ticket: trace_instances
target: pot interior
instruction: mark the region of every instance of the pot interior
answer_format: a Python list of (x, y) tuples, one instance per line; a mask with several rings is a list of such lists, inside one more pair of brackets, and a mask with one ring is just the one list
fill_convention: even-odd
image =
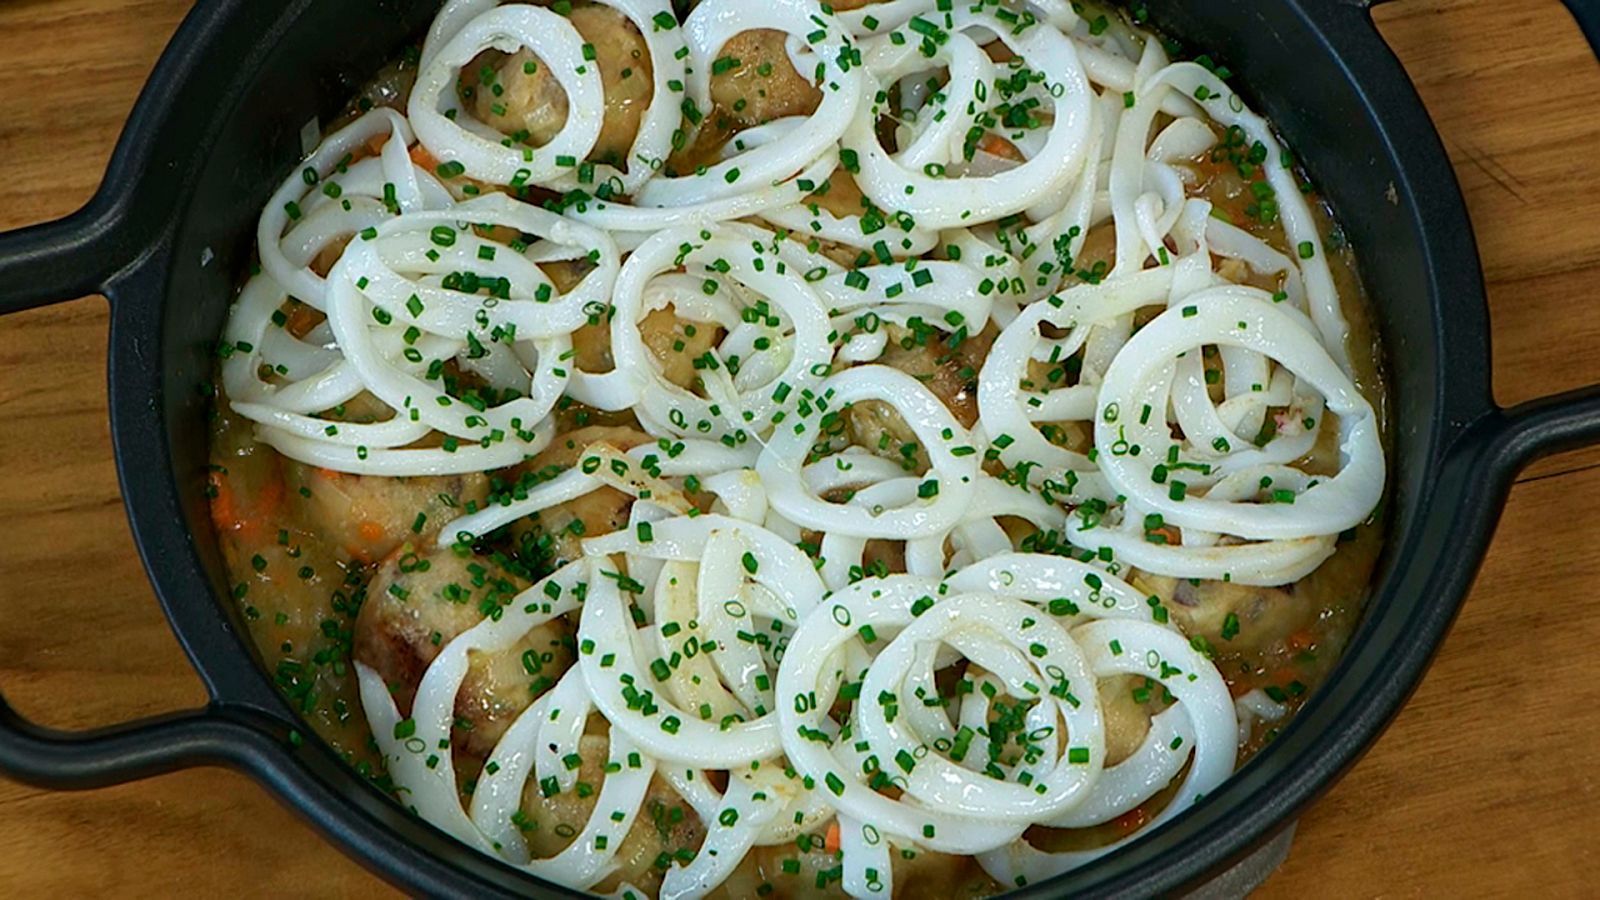
[[(1326, 729), (1360, 705), (1358, 685), (1373, 676), (1423, 600), (1395, 595), (1396, 574), (1410, 561), (1442, 446), (1458, 422), (1487, 403), (1485, 363), (1470, 356), (1487, 325), (1469, 232), (1443, 154), (1408, 85), (1362, 11), (1349, 7), (1319, 14), (1346, 24), (1321, 31), (1289, 0), (1217, 5), (1151, 0), (1151, 20), (1196, 52), (1206, 51), (1235, 72), (1234, 83), (1278, 127), (1345, 228), (1388, 349), (1393, 447), (1389, 545), (1380, 562), (1366, 619), (1338, 673), (1277, 740), (1216, 795), (1145, 844), (1167, 848), (1161, 866), (1186, 879), (1232, 860), (1294, 810), (1265, 801), (1283, 770), (1306, 764)], [(253, 252), (256, 219), (265, 201), (303, 156), (302, 132), (310, 120), (328, 121), (376, 70), (424, 31), (437, 5), (390, 0), (266, 4), (233, 0), (200, 11), (183, 38), (191, 73), (172, 98), (155, 159), (170, 159), (183, 175), (175, 198), (134, 195), (133, 204), (177, 203), (171, 226), (145, 264), (165, 273), (142, 283), (160, 288), (115, 298), (116, 303), (145, 309), (159, 326), (160, 403), (170, 460), (157, 477), (171, 478), (202, 578), (157, 578), (179, 636), (203, 666), (229, 665), (256, 686), (252, 702), (273, 692), (233, 604), (206, 503), (208, 383), (214, 373), (214, 344)], [(199, 654), (172, 594), (209, 592), (233, 624), (230, 664)], [(1157, 858), (1134, 847), (1072, 878), (1086, 887), (1126, 876)], [(1253, 827), (1230, 839), (1212, 827), (1231, 811), (1250, 811)], [(1171, 842), (1205, 839), (1208, 849), (1174, 863)], [(1445, 197), (1430, 197), (1422, 166), (1443, 167)], [(461, 846), (450, 862), (480, 870), (494, 865)], [(336, 789), (350, 795), (374, 792), (352, 771)], [(1451, 257), (1458, 281), (1447, 292), (1438, 259)], [(1406, 148), (1390, 139), (1395, 132), (1408, 134)], [(1336, 768), (1315, 776), (1324, 787)]]

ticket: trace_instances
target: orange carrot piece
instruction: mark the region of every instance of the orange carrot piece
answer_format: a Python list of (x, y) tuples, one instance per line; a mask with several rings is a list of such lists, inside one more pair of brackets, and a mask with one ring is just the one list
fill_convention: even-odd
[(1018, 149), (1010, 142), (991, 133), (986, 133), (978, 145), (980, 149), (992, 155), (1017, 162), (1025, 162), (1026, 160)]
[(440, 161), (419, 143), (411, 148), (410, 155), (413, 162), (420, 167), (431, 172), (437, 169)]
[(282, 474), (275, 472), (273, 476), (266, 480), (262, 485), (252, 505), (254, 514), (263, 518), (274, 518), (281, 507), (285, 497), (285, 486)]
[(289, 333), (297, 337), (303, 337), (313, 328), (323, 320), (324, 316), (313, 307), (305, 304), (295, 304), (292, 309), (284, 326)]
[(1175, 546), (1181, 545), (1181, 534), (1176, 526), (1167, 525), (1147, 532), (1152, 535), (1158, 534), (1164, 536), (1167, 545)]
[(219, 531), (236, 529), (239, 524), (239, 515), (233, 490), (227, 478), (220, 473), (212, 472), (209, 478), (213, 491), (210, 505), (210, 509), (214, 525)]
[(364, 520), (357, 527), (357, 536), (362, 543), (348, 544), (345, 549), (352, 559), (362, 563), (370, 563), (376, 561), (372, 549), (373, 545), (379, 544), (386, 535), (386, 530), (382, 524), (373, 520)]
[(835, 821), (829, 824), (825, 837), (825, 850), (830, 853), (838, 852), (841, 846), (841, 834), (839, 822)]
[(1146, 823), (1148, 818), (1143, 807), (1136, 807), (1113, 820), (1116, 828), (1122, 833), (1126, 834), (1135, 831)]

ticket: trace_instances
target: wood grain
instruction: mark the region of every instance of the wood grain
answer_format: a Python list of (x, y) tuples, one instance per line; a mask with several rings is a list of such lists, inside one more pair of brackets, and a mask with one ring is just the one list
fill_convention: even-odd
[[(1600, 556), (1575, 536), (1600, 527), (1600, 450), (1547, 460), (1525, 474), (1515, 489), (1473, 597), (1417, 695), (1369, 756), (1304, 818), (1289, 864), (1260, 892), (1263, 896), (1590, 895), (1596, 854), (1590, 834), (1600, 819), (1600, 778), (1587, 763), (1600, 733), (1600, 685), (1588, 669), (1589, 651), (1600, 638), (1600, 619), (1581, 614), (1600, 573)], [(1402, 58), (1437, 121), (1467, 196), (1490, 285), (1497, 397), (1509, 404), (1600, 379), (1600, 192), (1599, 66), (1556, 0), (1400, 0), (1375, 11), (1383, 34)], [(198, 704), (204, 695), (169, 632), (140, 570), (121, 509), (110, 453), (104, 394), (106, 316), (103, 300), (90, 298), (0, 321), (0, 514), (11, 526), (0, 559), (0, 688), (26, 714), (54, 727), (81, 728)], [(96, 792), (58, 795), (0, 780), (0, 882), (15, 896), (77, 896), (117, 888), (137, 896), (372, 895), (386, 890), (241, 776), (197, 770)], [(0, 7), (0, 230), (63, 216), (89, 197), (142, 82), (186, 8), (186, 0), (6, 0)]]

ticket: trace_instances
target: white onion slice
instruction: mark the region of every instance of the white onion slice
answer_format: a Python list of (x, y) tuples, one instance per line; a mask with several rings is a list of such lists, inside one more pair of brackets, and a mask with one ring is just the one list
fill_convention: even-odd
[[(1384, 481), (1385, 464), (1374, 410), (1314, 336), (1266, 298), (1252, 298), (1247, 289), (1227, 288), (1194, 294), (1183, 307), (1169, 309), (1135, 334), (1117, 357), (1102, 386), (1096, 424), (1096, 445), (1110, 450), (1100, 457), (1104, 474), (1120, 493), (1177, 525), (1252, 539), (1291, 539), (1337, 534), (1362, 522), (1378, 502)], [(1275, 358), (1324, 396), (1329, 410), (1339, 416), (1343, 467), (1336, 477), (1310, 480), (1306, 489), (1278, 503), (1249, 503), (1182, 495), (1183, 473), (1165, 466), (1172, 450), (1180, 459), (1189, 456), (1172, 439), (1163, 415), (1143, 416), (1142, 409), (1165, 410), (1173, 358), (1207, 344), (1238, 347)]]
[[(990, 30), (1042, 76), (1052, 99), (1053, 122), (1049, 140), (1037, 155), (1019, 167), (984, 178), (944, 178), (928, 166), (950, 166), (961, 161), (959, 155), (930, 158), (915, 171), (905, 167), (888, 156), (874, 132), (877, 117), (888, 111), (879, 108), (871, 115), (854, 117), (843, 137), (844, 146), (860, 156), (859, 185), (882, 208), (907, 212), (922, 227), (944, 228), (997, 219), (1028, 208), (1043, 197), (1063, 190), (1082, 166), (1089, 133), (1090, 91), (1073, 42), (1052, 28), (1031, 28), (1019, 31), (1000, 23), (988, 12), (971, 12), (968, 4), (957, 4), (957, 9), (933, 25), (945, 38), (937, 44), (933, 60), (959, 71), (963, 63), (982, 66), (981, 53), (956, 56), (954, 48), (969, 48), (973, 42), (958, 29), (981, 27)], [(902, 48), (887, 47), (882, 52), (916, 52), (922, 36), (914, 33)], [(861, 101), (880, 108), (883, 101), (868, 93)], [(883, 84), (863, 88), (885, 99)]]
[[(933, 536), (948, 530), (958, 521), (971, 496), (978, 469), (971, 437), (941, 402), (911, 376), (883, 366), (863, 366), (837, 374), (821, 385), (813, 405), (776, 429), (757, 463), (757, 470), (768, 487), (770, 502), (782, 515), (805, 527), (857, 537), (907, 539)], [(825, 501), (808, 490), (800, 473), (824, 416), (854, 402), (871, 399), (886, 401), (904, 416), (934, 464), (916, 501), (896, 509), (879, 511)]]
[(785, 32), (807, 42), (821, 74), (822, 101), (804, 129), (798, 129), (794, 139), (762, 145), (706, 167), (705, 171), (679, 176), (659, 175), (641, 188), (636, 199), (641, 206), (674, 207), (735, 196), (751, 188), (784, 182), (827, 151), (855, 118), (863, 83), (861, 66), (852, 63), (851, 42), (835, 18), (825, 15), (816, 0), (770, 0), (756, 5), (740, 0), (705, 0), (695, 8), (682, 28), (689, 48), (689, 99), (702, 113), (710, 111), (710, 77), (717, 55), (729, 39), (742, 32), (762, 28)]
[[(992, 877), (1004, 884), (1022, 885), (1041, 881), (1084, 864), (1134, 840), (1187, 809), (1232, 774), (1236, 757), (1236, 718), (1229, 690), (1210, 662), (1194, 650), (1180, 633), (1151, 624), (1120, 620), (1101, 620), (1084, 625), (1074, 631), (1097, 676), (1136, 675), (1158, 681), (1175, 697), (1188, 717), (1194, 739), (1167, 748), (1169, 754), (1193, 753), (1188, 772), (1176, 795), (1158, 815), (1133, 834), (1092, 850), (1053, 854), (1039, 851), (1023, 840), (978, 856), (980, 862)], [(1146, 757), (1142, 749), (1121, 765), (1148, 766), (1152, 772), (1177, 772), (1173, 761), (1157, 762)]]
[[(577, 161), (588, 158), (599, 136), (605, 107), (600, 75), (595, 65), (585, 65), (584, 39), (565, 17), (542, 7), (520, 4), (492, 8), (469, 21), (426, 58), (408, 105), (408, 115), (421, 143), (439, 160), (462, 164), (468, 177), (499, 186), (545, 185), (573, 176)], [(511, 146), (508, 138), (467, 114), (454, 96), (460, 71), (484, 50), (495, 49), (510, 53), (522, 48), (530, 50), (546, 65), (566, 94), (569, 112), (564, 126), (552, 140), (537, 148)]]

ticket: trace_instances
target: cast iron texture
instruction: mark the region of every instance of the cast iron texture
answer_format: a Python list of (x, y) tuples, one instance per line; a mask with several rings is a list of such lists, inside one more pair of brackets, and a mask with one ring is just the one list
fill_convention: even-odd
[[(248, 772), (358, 859), (403, 888), (428, 895), (572, 895), (486, 858), (409, 815), (349, 769), (314, 735), (292, 744), (297, 721), (262, 669), (231, 600), (203, 494), (207, 458), (204, 384), (213, 370), (212, 348), (251, 247), (257, 210), (301, 157), (300, 132), (309, 119), (327, 116), (433, 17), (433, 5), (396, 0), (260, 2), (256, 0), (202, 0), (180, 28), (135, 109), (99, 194), (85, 209), (65, 220), (0, 237), (0, 314), (101, 291), (112, 304), (110, 394), (117, 462), (134, 535), (167, 616), (212, 697), (207, 708), (81, 735), (36, 728), (0, 701), (0, 772), (57, 789), (97, 787), (193, 765), (225, 765)], [(1387, 347), (1396, 420), (1389, 540), (1366, 617), (1334, 676), (1275, 741), (1223, 787), (1162, 829), (1076, 873), (1019, 891), (1024, 896), (1156, 894), (1191, 886), (1246, 855), (1330, 786), (1374, 740), (1409, 695), (1459, 608), (1486, 547), (1514, 473), (1536, 455), (1600, 440), (1600, 388), (1501, 410), (1491, 401), (1485, 293), (1469, 222), (1441, 143), (1403, 71), (1371, 25), (1365, 3), (1348, 0), (1241, 0), (1225, 3), (1149, 0), (1150, 12), (1166, 31), (1228, 64), (1254, 105), (1274, 120), (1334, 209), (1358, 255)], [(1567, 0), (1590, 38), (1600, 37), (1600, 8), (1591, 0)]]

